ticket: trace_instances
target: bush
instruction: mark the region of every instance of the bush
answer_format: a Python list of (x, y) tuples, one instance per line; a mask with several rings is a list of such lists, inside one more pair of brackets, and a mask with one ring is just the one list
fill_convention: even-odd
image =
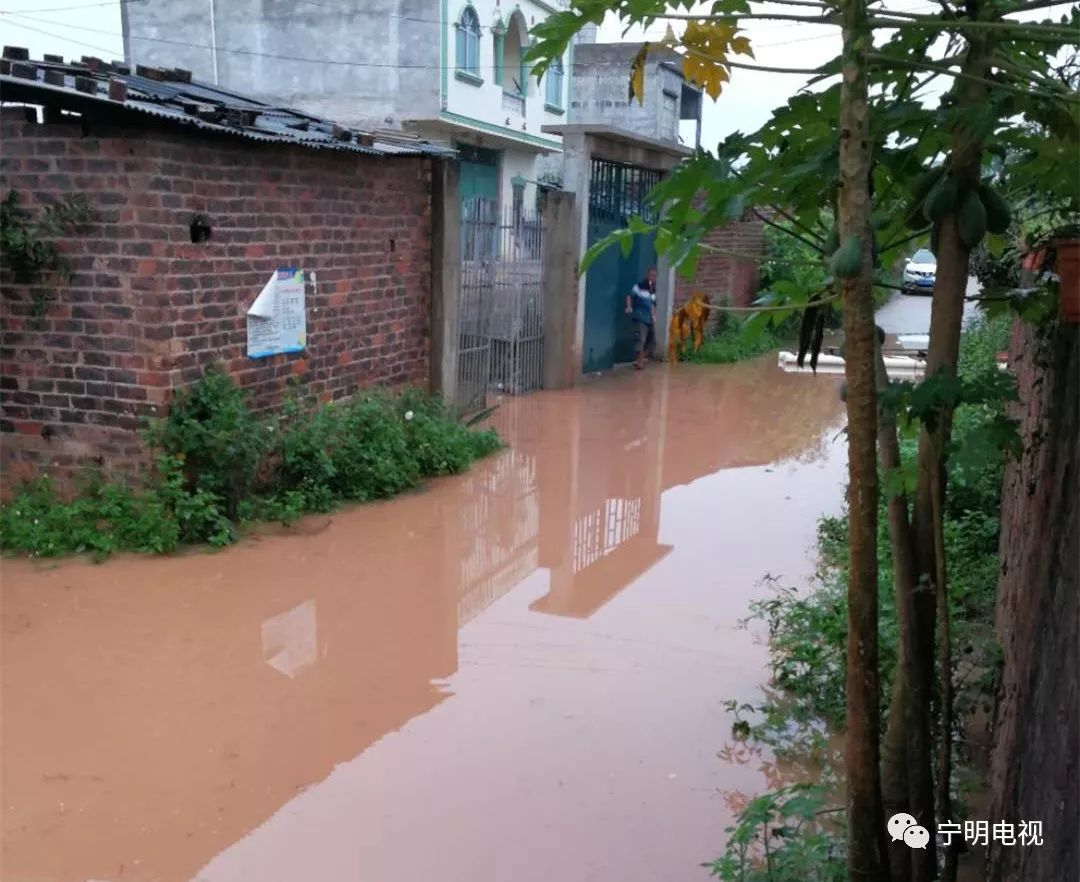
[[(761, 706), (735, 705), (734, 732), (766, 744), (789, 765), (821, 770), (822, 781), (836, 781), (840, 760), (828, 753), (826, 735), (843, 730), (845, 705), (847, 603), (847, 519), (829, 516), (818, 523), (819, 573), (809, 593), (783, 588), (751, 606), (751, 617), (767, 622), (770, 634), (771, 685)], [(949, 485), (944, 526), (954, 653), (955, 710), (959, 721), (976, 708), (991, 709), (1001, 655), (994, 638), (993, 624), (996, 595), (1001, 484), (1006, 452), (985, 455), (974, 472), (949, 460)], [(759, 796), (749, 804), (732, 829), (724, 856), (708, 866), (713, 875), (725, 880), (773, 882), (801, 879), (844, 879), (842, 828), (802, 823), (817, 816), (826, 791), (798, 793), (782, 790)], [(878, 534), (879, 580), (879, 635), (882, 725), (886, 723), (899, 640), (887, 523), (883, 499)], [(968, 382), (997, 372), (996, 355), (1007, 342), (1008, 319), (980, 321), (966, 331), (961, 342), (960, 374)], [(1003, 415), (1004, 400), (959, 407), (956, 414), (953, 433), (961, 444)], [(917, 437), (902, 439), (902, 456), (908, 461), (917, 455)], [(739, 716), (745, 710), (759, 715), (752, 726)], [(767, 838), (771, 848), (765, 860), (762, 844)]]
[(58, 498), (48, 481), (38, 480), (19, 489), (11, 503), (0, 507), (0, 546), (5, 553), (22, 552), (38, 557), (88, 552), (100, 557), (119, 550), (166, 553), (183, 544), (207, 542), (218, 547), (234, 542), (242, 522), (273, 519), (289, 523), (309, 511), (328, 511), (338, 504), (387, 498), (419, 485), (424, 478), (459, 473), (476, 460), (502, 447), (493, 430), (475, 431), (459, 423), (439, 400), (413, 390), (396, 397), (380, 392), (365, 392), (347, 401), (320, 405), (291, 397), (278, 417), (259, 418), (249, 408), (244, 394), (223, 371), (212, 369), (188, 391), (178, 396), (167, 416), (148, 425), (146, 439), (159, 450), (153, 479), (143, 491), (95, 481), (69, 503)]
[(826, 807), (826, 792), (824, 788), (800, 784), (756, 796), (740, 814), (736, 824), (725, 829), (729, 836), (724, 855), (706, 866), (712, 876), (726, 882), (842, 882), (846, 877), (846, 853), (843, 840), (844, 824), (841, 809)]
[(269, 446), (266, 427), (248, 407), (245, 394), (221, 368), (211, 366), (200, 381), (174, 398), (166, 418), (152, 421), (145, 434), (148, 443), (176, 457), (181, 464), (186, 492), (193, 494), (201, 491), (218, 499), (229, 517), (234, 519), (241, 501), (251, 495), (258, 469)]
[(738, 362), (759, 356), (775, 349), (780, 345), (778, 338), (772, 331), (765, 329), (753, 336), (746, 334), (735, 323), (724, 322), (713, 335), (705, 339), (701, 348), (695, 353), (688, 345), (682, 359), (688, 362), (718, 364)]
[[(751, 606), (752, 616), (766, 621), (770, 629), (772, 666), (775, 684), (786, 692), (788, 716), (799, 721), (818, 720), (837, 730), (843, 723), (846, 646), (847, 523), (845, 518), (823, 518), (819, 524), (820, 573), (814, 589), (805, 595), (786, 589)], [(1001, 485), (1006, 456), (1004, 452), (985, 457), (974, 472), (967, 468), (960, 474), (956, 463), (950, 460), (944, 529), (953, 627), (953, 643), (969, 667), (984, 669), (994, 667), (993, 613), (996, 596)], [(883, 709), (888, 706), (899, 638), (884, 498), (879, 516), (879, 643)], [(959, 372), (969, 380), (996, 370), (996, 355), (1007, 343), (1008, 319), (977, 322), (963, 334)], [(962, 406), (956, 410), (953, 433), (959, 444), (1004, 413), (1004, 402)], [(957, 683), (957, 710), (990, 700), (988, 694), (966, 692)], [(902, 458), (912, 462), (917, 455), (918, 439), (912, 436), (901, 441)]]

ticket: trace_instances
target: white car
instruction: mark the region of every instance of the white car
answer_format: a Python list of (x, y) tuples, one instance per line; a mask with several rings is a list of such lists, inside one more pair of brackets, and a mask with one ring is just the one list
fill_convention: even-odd
[(927, 249), (920, 249), (907, 261), (902, 274), (902, 288), (904, 293), (911, 294), (932, 294), (936, 278), (936, 257)]

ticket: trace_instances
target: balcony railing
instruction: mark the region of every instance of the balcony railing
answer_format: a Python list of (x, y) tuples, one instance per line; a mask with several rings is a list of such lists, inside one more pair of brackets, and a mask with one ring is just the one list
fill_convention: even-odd
[(504, 91), (502, 99), (502, 110), (514, 112), (523, 116), (525, 113), (525, 99), (521, 95)]

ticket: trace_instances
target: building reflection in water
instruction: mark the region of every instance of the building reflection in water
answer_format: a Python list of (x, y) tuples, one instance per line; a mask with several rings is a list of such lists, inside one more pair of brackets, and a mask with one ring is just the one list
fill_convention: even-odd
[(549, 592), (529, 606), (535, 612), (580, 618), (589, 617), (673, 550), (659, 541), (662, 493), (723, 469), (759, 466), (790, 460), (810, 461), (823, 455), (826, 438), (821, 429), (838, 418), (841, 408), (835, 383), (782, 373), (775, 365), (759, 362), (679, 377), (678, 408), (669, 408), (671, 375), (608, 377), (600, 388), (509, 401), (496, 415), (497, 427), (510, 446), (496, 462), (482, 465), (465, 481), (457, 541), (451, 544), (451, 554), (460, 553), (459, 624), (465, 624), (539, 567), (550, 572)]
[(806, 456), (840, 411), (835, 386), (780, 372), (771, 364), (716, 371), (619, 375), (573, 390), (508, 401), (494, 419), (510, 446), (460, 478), (437, 482), (427, 492), (340, 513), (321, 525), (308, 520), (288, 536), (266, 536), (217, 555), (115, 560), (103, 568), (72, 561), (49, 571), (16, 562), (5, 564), (2, 689), (4, 694), (5, 870), (15, 878), (115, 878), (134, 855), (145, 878), (185, 879), (316, 781), (405, 723), (453, 697), (437, 685), (458, 671), (459, 630), (539, 568), (549, 571), (548, 590), (528, 607), (539, 614), (589, 618), (673, 549), (659, 541), (663, 491), (722, 469)]
[(293, 678), (304, 669), (315, 663), (317, 654), (316, 606), (314, 599), (310, 599), (288, 611), (265, 619), (261, 626), (263, 657), (268, 665), (288, 677)]

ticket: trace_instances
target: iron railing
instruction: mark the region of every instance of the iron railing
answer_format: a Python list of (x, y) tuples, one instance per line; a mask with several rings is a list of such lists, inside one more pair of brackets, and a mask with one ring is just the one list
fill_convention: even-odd
[(488, 388), (510, 394), (521, 394), (541, 389), (543, 336), (542, 281), (543, 234), (539, 214), (518, 210), (511, 221), (505, 224), (494, 201), (477, 198), (466, 203), (463, 210), (461, 288), (458, 315), (459, 347), (457, 384), (459, 408), (466, 411), (484, 407)]
[(525, 98), (519, 94), (504, 91), (502, 97), (502, 110), (513, 112), (523, 116), (525, 115)]

